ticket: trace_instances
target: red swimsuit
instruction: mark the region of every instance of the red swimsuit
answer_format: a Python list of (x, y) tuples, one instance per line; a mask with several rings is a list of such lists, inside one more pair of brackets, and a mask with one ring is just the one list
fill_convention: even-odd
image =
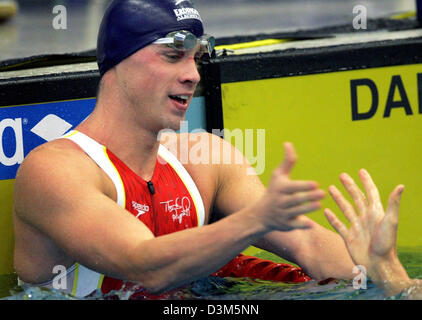
[[(193, 198), (190, 193), (185, 184), (172, 166), (161, 158), (157, 159), (154, 173), (150, 181), (147, 182), (138, 176), (110, 151), (106, 150), (109, 158), (119, 173), (123, 183), (126, 197), (125, 206), (126, 210), (143, 222), (153, 233), (156, 237), (186, 229), (199, 226), (199, 220), (198, 213)], [(117, 290), (122, 287), (123, 281), (115, 279), (109, 277), (105, 277), (101, 288), (104, 294), (113, 290)]]

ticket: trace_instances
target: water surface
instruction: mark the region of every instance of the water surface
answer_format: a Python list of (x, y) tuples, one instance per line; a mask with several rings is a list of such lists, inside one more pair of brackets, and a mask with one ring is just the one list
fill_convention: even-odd
[[(290, 284), (245, 278), (219, 278), (210, 276), (194, 282), (179, 290), (166, 295), (161, 299), (184, 300), (195, 300), (199, 299), (214, 300), (383, 300), (399, 300), (406, 299), (406, 294), (401, 294), (395, 297), (385, 298), (380, 290), (368, 280), (366, 289), (355, 289), (351, 280), (337, 280), (324, 284), (320, 284), (315, 281), (297, 284)], [(79, 299), (54, 290), (39, 288), (24, 289), (9, 282), (0, 287), (0, 296), (3, 296), (2, 300), (77, 300)], [(411, 278), (422, 278), (422, 248), (401, 248), (399, 252), (399, 257)], [(113, 291), (106, 295), (102, 295), (99, 290), (89, 297), (82, 300), (127, 300), (135, 293), (140, 298), (144, 298), (142, 289), (138, 287), (130, 287), (117, 291)], [(278, 262), (285, 262), (285, 261), (267, 252), (257, 252), (256, 256)]]

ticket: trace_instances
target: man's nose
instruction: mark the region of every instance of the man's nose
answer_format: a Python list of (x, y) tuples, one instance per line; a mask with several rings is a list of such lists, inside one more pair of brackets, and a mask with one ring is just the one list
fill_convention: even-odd
[(188, 59), (187, 60), (183, 67), (183, 71), (181, 75), (180, 80), (182, 83), (187, 83), (198, 84), (200, 80), (200, 76), (196, 62), (194, 58), (193, 57)]

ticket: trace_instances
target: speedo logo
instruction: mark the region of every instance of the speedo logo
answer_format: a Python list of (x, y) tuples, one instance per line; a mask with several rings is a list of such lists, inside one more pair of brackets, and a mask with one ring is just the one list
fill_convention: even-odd
[(139, 212), (138, 213), (136, 217), (137, 219), (140, 215), (144, 214), (149, 211), (149, 206), (142, 204), (140, 204), (134, 201), (132, 201), (132, 205), (133, 209), (134, 209)]
[(174, 9), (174, 12), (178, 21), (184, 20), (187, 19), (196, 19), (202, 21), (198, 11), (196, 9), (192, 8), (180, 8), (178, 9)]
[[(0, 163), (6, 166), (12, 166), (17, 164), (21, 164), (24, 158), (23, 125), (29, 120), (20, 118), (10, 119), (12, 118), (5, 118), (0, 123)], [(36, 124), (30, 131), (45, 140), (50, 141), (59, 137), (69, 130), (73, 126), (54, 114), (49, 114)], [(14, 152), (12, 146), (12, 153), (9, 146), (8, 154), (5, 152), (3, 135), (6, 129), (12, 130), (13, 131), (16, 144)]]

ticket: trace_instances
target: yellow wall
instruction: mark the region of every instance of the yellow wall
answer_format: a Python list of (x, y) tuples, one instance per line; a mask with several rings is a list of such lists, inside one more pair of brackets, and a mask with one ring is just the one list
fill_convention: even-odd
[[(398, 246), (422, 246), (422, 210), (419, 205), (422, 191), (422, 170), (418, 167), (422, 159), (422, 116), (419, 112), (417, 85), (417, 74), (422, 72), (422, 64), (359, 70), (231, 83), (222, 85), (222, 95), (224, 127), (228, 129), (264, 128), (266, 140), (265, 156), (266, 162), (265, 170), (260, 177), (266, 185), (273, 169), (282, 161), (284, 154), (282, 143), (287, 140), (294, 143), (299, 159), (291, 178), (317, 180), (325, 191), (331, 183), (343, 189), (338, 180), (339, 173), (347, 172), (358, 181), (357, 173), (360, 168), (367, 168), (379, 187), (384, 203), (395, 185), (402, 183), (406, 186), (402, 199), (400, 218)], [(376, 84), (379, 96), (378, 112), (369, 120), (352, 121), (350, 80), (369, 78)], [(383, 116), (391, 81), (393, 75), (400, 75), (414, 115), (406, 115), (403, 108), (393, 108), (390, 117)], [(358, 97), (359, 112), (364, 112), (370, 109), (372, 99), (369, 88), (358, 87)], [(325, 226), (330, 227), (321, 210), (308, 216)], [(331, 198), (327, 197), (323, 202), (323, 206), (339, 211)], [(403, 100), (397, 87), (395, 87), (394, 101)]]
[(12, 201), (13, 195), (13, 187), (14, 179), (12, 180), (0, 180), (0, 248), (0, 274), (7, 274), (13, 272), (13, 234), (12, 213), (12, 209), (13, 205)]

